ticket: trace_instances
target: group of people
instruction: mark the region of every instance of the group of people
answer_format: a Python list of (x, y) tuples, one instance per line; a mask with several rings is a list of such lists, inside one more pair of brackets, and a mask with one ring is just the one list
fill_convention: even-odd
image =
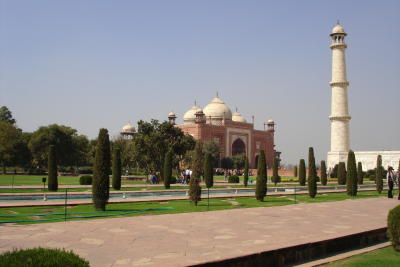
[(386, 177), (386, 178), (388, 185), (388, 198), (393, 198), (393, 189), (395, 184), (398, 186), (399, 190), (398, 200), (400, 200), (400, 169), (396, 171), (394, 171), (393, 167), (389, 167), (388, 170)]

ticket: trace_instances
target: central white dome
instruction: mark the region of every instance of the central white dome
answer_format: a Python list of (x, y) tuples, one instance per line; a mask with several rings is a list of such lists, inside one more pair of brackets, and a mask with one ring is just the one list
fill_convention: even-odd
[(226, 119), (231, 120), (232, 118), (232, 113), (230, 109), (219, 97), (215, 97), (203, 110), (204, 113), (207, 119), (211, 117), (211, 119)]

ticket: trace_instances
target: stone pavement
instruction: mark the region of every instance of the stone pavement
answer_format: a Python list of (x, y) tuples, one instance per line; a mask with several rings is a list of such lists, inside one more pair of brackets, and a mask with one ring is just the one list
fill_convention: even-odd
[(181, 266), (246, 255), (254, 253), (328, 239), (385, 227), (388, 210), (400, 204), (399, 200), (382, 198), (350, 200), (334, 202), (301, 204), (277, 207), (239, 209), (218, 211), (131, 217), (26, 225), (0, 225), (0, 252), (14, 248), (43, 247), (54, 247), (72, 250), (90, 261), (92, 266)]

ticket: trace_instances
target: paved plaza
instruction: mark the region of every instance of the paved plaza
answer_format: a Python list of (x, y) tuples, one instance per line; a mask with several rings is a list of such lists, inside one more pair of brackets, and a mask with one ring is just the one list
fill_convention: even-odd
[(400, 203), (397, 199), (374, 198), (321, 203), (303, 204), (275, 207), (239, 209), (218, 211), (118, 218), (25, 225), (0, 225), (0, 253), (13, 248), (44, 247), (64, 248), (72, 250), (90, 261), (92, 266), (181, 266), (239, 256), (296, 245), (324, 240), (385, 227), (388, 211)]

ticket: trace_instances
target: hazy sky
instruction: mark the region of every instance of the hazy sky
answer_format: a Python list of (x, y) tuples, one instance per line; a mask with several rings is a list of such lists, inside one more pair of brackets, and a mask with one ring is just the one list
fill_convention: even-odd
[(297, 163), (300, 158), (306, 157), (309, 145), (314, 147), (317, 160), (325, 159), (330, 146), (330, 102), (331, 56), (329, 34), (338, 18), (347, 32), (347, 62), (351, 124), (351, 146), (353, 150), (400, 150), (400, 119), (400, 1), (265, 1), (201, 0), (85, 1), (39, 1), (0, 0), (0, 104), (10, 108), (20, 128), (26, 131), (34, 131), (40, 126), (55, 123), (71, 126), (92, 139), (101, 127), (108, 128), (113, 136), (129, 121), (135, 124), (140, 119), (166, 119), (168, 112), (172, 110), (178, 114), (179, 122), (195, 100), (203, 107), (219, 92), (220, 97), (234, 110), (236, 106), (249, 122), (254, 114), (256, 128), (261, 129), (264, 121), (273, 118), (276, 122), (276, 148), (281, 151), (284, 163)]

